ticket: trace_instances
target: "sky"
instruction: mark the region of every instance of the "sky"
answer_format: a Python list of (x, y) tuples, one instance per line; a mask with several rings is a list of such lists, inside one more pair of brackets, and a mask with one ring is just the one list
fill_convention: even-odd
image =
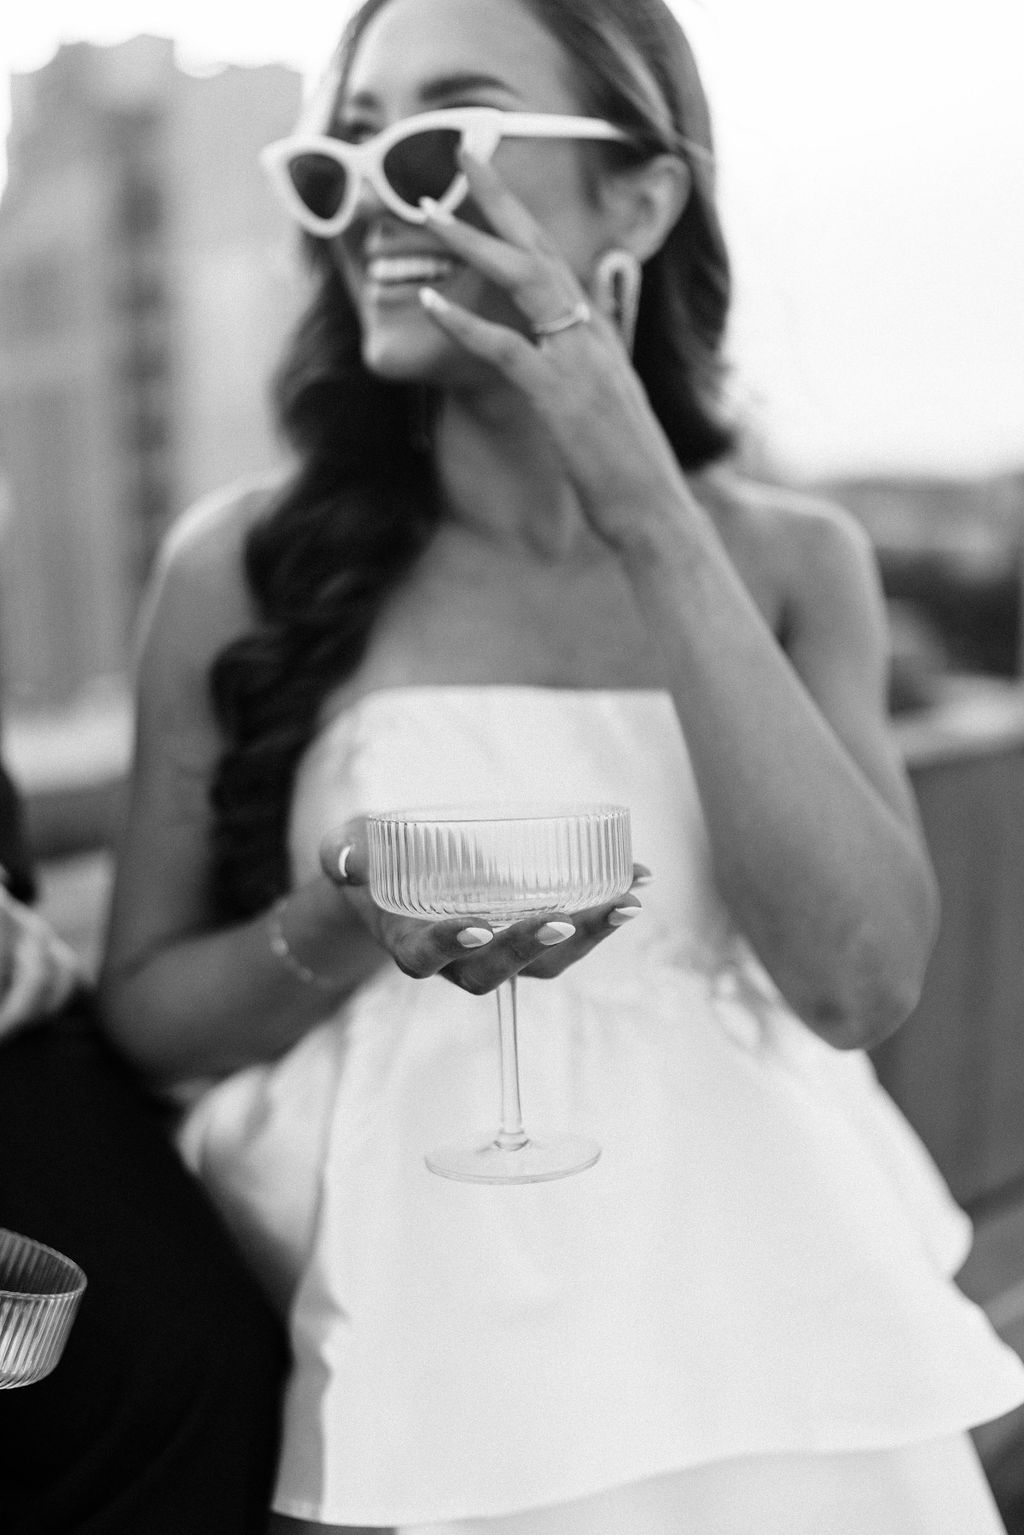
[[(737, 301), (731, 341), (736, 396), (782, 470), (804, 477), (892, 471), (982, 475), (1024, 466), (1024, 6), (1019, 0), (675, 0), (674, 7), (691, 33), (711, 96), (718, 133), (722, 205), (736, 272)], [(6, 110), (6, 76), (43, 66), (62, 39), (111, 43), (145, 30), (176, 38), (184, 67), (282, 60), (313, 78), (332, 47), (349, 0), (296, 0), (276, 7), (252, 6), (240, 22), (237, 0), (32, 0), (6, 16), (0, 36), (0, 132)]]

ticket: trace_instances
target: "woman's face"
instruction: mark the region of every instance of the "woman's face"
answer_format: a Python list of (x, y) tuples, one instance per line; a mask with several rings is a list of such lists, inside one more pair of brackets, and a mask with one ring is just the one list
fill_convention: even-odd
[[(391, 0), (368, 25), (357, 46), (336, 116), (336, 128), (345, 138), (364, 139), (395, 122), (424, 111), (455, 106), (491, 106), (507, 110), (578, 114), (582, 109), (571, 88), (566, 54), (519, 0)], [(389, 378), (457, 384), (479, 379), (481, 366), (441, 333), (421, 308), (417, 291), (426, 283), (472, 311), (522, 330), (526, 325), (508, 297), (464, 264), (452, 262), (438, 239), (422, 226), (403, 221), (364, 186), (356, 217), (332, 244), (361, 321), (364, 362), (374, 372)], [(586, 283), (598, 255), (611, 243), (608, 219), (585, 179), (579, 142), (508, 139), (501, 142), (492, 162), (511, 190), (542, 225), (579, 278)], [(480, 221), (468, 201), (457, 210), (457, 217)], [(422, 265), (409, 268), (408, 258), (422, 258)]]

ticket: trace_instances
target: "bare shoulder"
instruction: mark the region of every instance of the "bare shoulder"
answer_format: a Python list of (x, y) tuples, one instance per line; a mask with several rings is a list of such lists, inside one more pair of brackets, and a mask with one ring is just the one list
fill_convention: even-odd
[(273, 504), (278, 482), (249, 481), (202, 499), (177, 519), (164, 540), (141, 612), (136, 686), (137, 702), (137, 761), (146, 763), (161, 757), (165, 763), (205, 769), (219, 750), (219, 735), (213, 719), (209, 681), (211, 664), (226, 645), (252, 628), (255, 614), (243, 574), (245, 535)]
[(254, 615), (243, 572), (245, 538), (256, 522), (266, 514), (280, 485), (277, 480), (264, 479), (241, 482), (201, 499), (178, 518), (162, 542), (143, 614), (144, 644), (170, 641), (205, 658), (251, 624)]
[(729, 469), (717, 468), (696, 477), (692, 488), (713, 520), (724, 545), (759, 605), (777, 630), (787, 627), (795, 613), (840, 599), (871, 602), (877, 583), (874, 555), (867, 533), (851, 513), (830, 499), (800, 490), (748, 480)]

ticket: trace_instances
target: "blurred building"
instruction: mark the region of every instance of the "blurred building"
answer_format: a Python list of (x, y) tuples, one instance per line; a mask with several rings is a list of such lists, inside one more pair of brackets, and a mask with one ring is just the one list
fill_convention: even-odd
[(13, 78), (8, 182), (0, 204), (0, 571), (4, 687), (13, 704), (46, 709), (80, 698), (99, 680), (123, 678), (139, 590), (167, 521), (198, 495), (277, 457), (266, 405), (266, 382), (298, 302), (289, 232), (268, 191), (256, 159), (258, 147), (290, 130), (301, 102), (301, 77), (285, 66), (226, 67), (197, 76), (177, 68), (172, 41), (145, 36), (111, 47), (64, 45), (45, 68)]
[(943, 647), (950, 670), (1018, 679), (1024, 675), (1024, 472), (1017, 471), (971, 479), (878, 476), (834, 482), (825, 488), (835, 499), (855, 513), (867, 529), (877, 553), (886, 593), (906, 616), (913, 609)]

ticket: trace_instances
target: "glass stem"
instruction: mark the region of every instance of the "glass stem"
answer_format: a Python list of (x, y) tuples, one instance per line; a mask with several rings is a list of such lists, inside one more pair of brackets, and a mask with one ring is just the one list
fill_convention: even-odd
[(520, 1097), (518, 1058), (516, 978), (514, 974), (508, 981), (499, 986), (496, 993), (500, 1052), (501, 1108), (500, 1128), (494, 1142), (503, 1150), (512, 1151), (520, 1149), (527, 1144), (528, 1138), (523, 1127)]

